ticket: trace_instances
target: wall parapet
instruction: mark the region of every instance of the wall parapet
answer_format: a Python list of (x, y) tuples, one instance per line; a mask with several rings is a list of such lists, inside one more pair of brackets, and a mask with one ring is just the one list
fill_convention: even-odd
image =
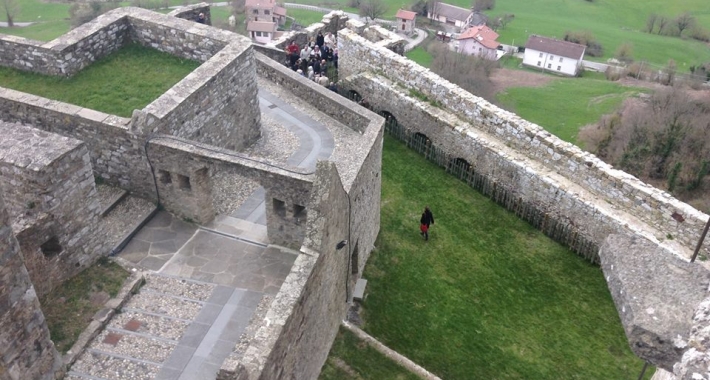
[[(666, 192), (652, 187), (627, 173), (613, 168), (593, 155), (544, 131), (540, 126), (526, 121), (514, 114), (503, 110), (467, 92), (417, 64), (386, 49), (374, 45), (348, 29), (339, 32), (341, 79), (367, 71), (377, 73), (395, 82), (406, 91), (415, 90), (426, 95), (431, 102), (459, 117), (462, 123), (453, 127), (463, 135), (480, 131), (540, 163), (550, 170), (563, 176), (583, 189), (617, 208), (622, 209), (657, 230), (663, 232), (662, 239), (669, 235), (680, 243), (681, 251), (674, 250), (678, 254), (687, 258), (697, 242), (708, 216), (689, 205), (674, 198)], [(399, 120), (401, 111), (392, 109), (388, 111)], [(431, 135), (432, 140), (437, 143), (437, 135)], [(704, 248), (705, 255), (710, 253), (710, 248)]]

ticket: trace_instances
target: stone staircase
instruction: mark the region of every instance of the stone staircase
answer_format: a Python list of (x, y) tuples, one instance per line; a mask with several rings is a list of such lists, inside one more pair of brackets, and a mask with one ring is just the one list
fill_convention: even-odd
[(145, 274), (145, 284), (110, 321), (104, 330), (90, 344), (69, 370), (65, 379), (165, 379), (214, 379), (222, 363), (233, 351), (263, 297), (263, 293), (244, 289), (186, 279), (155, 273)]

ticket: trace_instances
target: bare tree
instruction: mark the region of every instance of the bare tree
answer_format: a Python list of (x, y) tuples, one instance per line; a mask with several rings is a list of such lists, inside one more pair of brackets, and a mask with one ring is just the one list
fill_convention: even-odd
[(677, 26), (679, 30), (679, 33), (682, 34), (684, 30), (688, 29), (694, 26), (695, 24), (695, 18), (687, 12), (685, 12), (677, 17), (675, 21)]
[(652, 34), (656, 23), (658, 19), (658, 15), (654, 13), (651, 13), (648, 17), (646, 23), (645, 31)]
[(658, 30), (657, 34), (661, 35), (664, 31), (669, 22), (669, 20), (667, 17), (663, 16), (658, 16), (657, 21), (658, 26)]
[(618, 47), (615, 53), (614, 57), (618, 60), (625, 63), (629, 63), (633, 62), (633, 47), (631, 43), (625, 42)]
[(428, 0), (427, 3), (427, 13), (431, 15), (433, 17), (431, 18), (436, 18), (440, 9), (440, 1), (436, 0)]
[(359, 11), (359, 15), (373, 21), (386, 13), (388, 9), (387, 5), (381, 0), (364, 0), (360, 2)]
[(495, 87), (490, 79), (490, 75), (497, 66), (496, 62), (473, 56), (469, 56), (456, 53), (448, 49), (445, 45), (439, 44), (429, 44), (428, 51), (432, 54), (434, 58), (431, 64), (431, 70), (449, 81), (458, 85), (463, 89), (494, 103), (495, 101)]
[(20, 11), (20, 6), (18, 0), (1, 0), (3, 9), (6, 14), (7, 27), (14, 27), (14, 19)]
[(663, 69), (663, 73), (664, 77), (662, 78), (661, 79), (661, 83), (665, 85), (673, 85), (677, 69), (677, 66), (674, 60), (670, 59), (669, 60), (667, 66)]
[(505, 29), (508, 24), (513, 20), (515, 16), (514, 14), (507, 13), (505, 14), (499, 18), (500, 27), (503, 29)]

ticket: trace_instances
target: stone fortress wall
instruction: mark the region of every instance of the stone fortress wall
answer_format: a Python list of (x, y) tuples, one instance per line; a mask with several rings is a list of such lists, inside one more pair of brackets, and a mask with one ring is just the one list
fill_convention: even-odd
[[(707, 351), (710, 332), (707, 326), (707, 304), (710, 273), (704, 262), (687, 263), (708, 216), (666, 193), (606, 164), (594, 156), (546, 132), (541, 128), (468, 93), (413, 62), (369, 41), (368, 34), (346, 29), (338, 32), (341, 87), (357, 93), (379, 112), (404, 127), (404, 133), (425, 142), (428, 150), (444, 152), (439, 165), (446, 167), (462, 162), (468, 163), (471, 185), (574, 250), (598, 262), (602, 253), (603, 270), (632, 349), (638, 356), (666, 371), (676, 370), (676, 378), (691, 379), (695, 371), (710, 362)], [(708, 244), (704, 244), (700, 254), (708, 255)], [(635, 255), (634, 260), (628, 260), (628, 255)]]
[[(50, 48), (61, 45), (80, 50), (88, 57), (94, 42), (100, 40), (96, 57), (132, 40), (176, 55), (201, 60), (203, 64), (154, 102), (128, 119), (7, 89), (0, 89), (0, 120), (29, 126), (16, 128), (40, 136), (50, 136), (49, 132), (68, 137), (74, 150), (67, 155), (81, 160), (72, 173), (79, 175), (89, 198), (95, 193), (91, 171), (108, 182), (160, 203), (180, 217), (206, 222), (214, 217), (211, 195), (212, 173), (223, 171), (256, 181), (266, 189), (268, 236), (272, 243), (302, 250), (301, 254), (269, 311), (276, 324), (266, 321), (255, 321), (263, 339), (255, 339), (249, 347), (250, 358), (261, 364), (249, 373), (266, 379), (292, 376), (278, 364), (283, 360), (291, 364), (288, 370), (311, 378), (317, 374), (326, 358), (357, 277), (344, 269), (355, 265), (361, 271), (379, 230), (380, 162), (384, 119), (321, 87), (300, 78), (286, 68), (261, 55), (255, 56), (248, 39), (228, 32), (134, 8), (123, 8), (112, 11), (54, 41), (44, 44), (13, 37), (0, 37), (4, 46), (28, 45), (48, 68), (58, 59)], [(288, 86), (289, 90), (306, 98), (309, 102), (357, 133), (347, 145), (357, 147), (351, 152), (340, 152), (334, 163), (319, 164), (319, 171), (309, 172), (238, 153), (234, 149), (251, 144), (259, 135), (259, 110), (256, 85), (256, 67), (265, 78)], [(22, 335), (4, 356), (49, 360), (49, 351), (25, 349), (34, 343)], [(0, 284), (0, 295), (9, 291), (17, 284), (15, 280)], [(28, 204), (14, 192), (10, 194), (15, 204)], [(336, 244), (342, 240), (352, 241), (336, 254)], [(37, 377), (24, 367), (18, 377)], [(72, 54), (76, 68), (85, 63)], [(101, 254), (97, 249), (88, 260), (93, 261)], [(238, 123), (226, 124), (219, 121), (234, 118)], [(64, 209), (57, 219), (71, 217)], [(39, 321), (38, 328), (46, 332), (45, 322)], [(64, 76), (67, 72), (55, 67), (55, 72)], [(25, 312), (30, 306), (15, 303)], [(59, 169), (51, 168), (52, 175), (61, 174)], [(295, 344), (305, 349), (299, 350), (288, 349)], [(48, 229), (48, 225), (37, 225), (33, 228)], [(51, 377), (50, 371), (41, 375)]]
[(20, 125), (0, 122), (0, 133), (3, 137), (0, 147), (0, 188), (8, 200), (7, 209), (13, 220), (13, 229), (24, 255), (24, 260), (35, 288), (40, 297), (93, 262), (99, 252), (107, 249), (97, 227), (100, 209), (88, 152), (85, 145), (80, 141)]
[(36, 379), (47, 380), (54, 379), (61, 366), (61, 358), (49, 336), (49, 332), (38, 299), (26, 268), (20, 247), (13, 234), (10, 216), (7, 211), (2, 196), (0, 195), (0, 341), (2, 345), (0, 360), (0, 376), (4, 379)]

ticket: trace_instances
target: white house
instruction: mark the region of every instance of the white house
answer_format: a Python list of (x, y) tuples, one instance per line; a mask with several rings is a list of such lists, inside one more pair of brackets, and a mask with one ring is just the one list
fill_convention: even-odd
[(582, 62), (586, 47), (582, 45), (566, 41), (563, 41), (535, 35), (531, 35), (526, 43), (523, 64), (530, 67), (540, 68), (541, 70), (572, 76), (576, 76), (582, 68)]
[(275, 36), (277, 29), (276, 23), (268, 21), (249, 21), (247, 24), (247, 30), (249, 34), (253, 41), (258, 43), (265, 44), (270, 43), (277, 36)]
[(469, 28), (457, 37), (458, 43), (457, 52), (467, 55), (473, 55), (490, 60), (496, 60), (498, 57), (498, 48), (501, 44), (496, 41), (499, 35), (495, 31), (484, 25), (477, 25)]

